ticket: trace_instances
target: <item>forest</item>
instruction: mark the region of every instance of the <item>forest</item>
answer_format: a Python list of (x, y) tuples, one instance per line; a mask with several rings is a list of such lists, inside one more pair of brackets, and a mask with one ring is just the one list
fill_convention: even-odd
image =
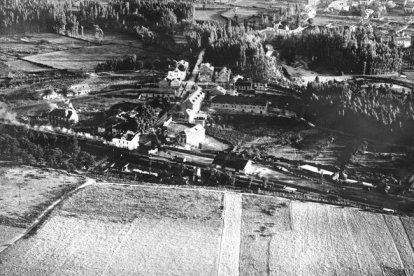
[(94, 25), (98, 25), (104, 30), (117, 30), (134, 29), (139, 26), (156, 27), (158, 31), (169, 32), (171, 27), (175, 24), (187, 20), (192, 20), (194, 11), (194, 7), (191, 3), (177, 2), (168, 2), (129, 0), (111, 1), (105, 6), (97, 2), (85, 0), (80, 2), (79, 9), (74, 9), (69, 2), (35, 3), (31, 1), (23, 2), (13, 6), (0, 6), (0, 34), (12, 34), (28, 32), (43, 32), (47, 31), (60, 32), (66, 32), (73, 35), (78, 35), (81, 27), (90, 28)]
[(364, 74), (369, 75), (395, 73), (400, 71), (402, 66), (403, 52), (392, 40), (388, 42), (382, 41), (381, 38), (372, 27), (366, 26), (360, 26), (352, 30), (348, 27), (329, 28), (320, 26), (314, 26), (303, 31), (301, 35), (295, 35), (279, 36), (267, 41), (280, 51), (280, 58), (286, 60), (287, 63), (291, 63), (302, 57), (307, 58), (310, 62), (310, 69), (315, 69), (322, 68), (334, 70), (335, 74), (339, 73), (346, 74)]
[[(378, 86), (368, 85), (363, 89), (359, 84), (344, 82), (338, 82), (320, 83), (316, 81), (309, 83), (304, 92), (304, 100), (308, 103), (307, 112), (317, 117), (325, 117), (325, 126), (348, 124), (347, 130), (368, 132), (363, 134), (376, 135), (380, 132), (386, 135), (394, 135), (402, 139), (409, 138), (407, 134), (412, 132), (414, 125), (414, 97), (410, 94), (398, 94), (392, 91), (388, 85), (382, 85)], [(361, 130), (356, 126), (361, 125)]]
[(193, 51), (198, 51), (202, 49), (206, 49), (204, 57), (204, 61), (209, 62), (219, 67), (224, 66), (230, 67), (232, 71), (251, 79), (255, 82), (268, 82), (282, 77), (281, 73), (281, 69), (275, 57), (266, 57), (263, 42), (264, 37), (258, 32), (242, 25), (233, 26), (230, 20), (225, 26), (213, 23), (194, 24), (185, 30), (185, 34)]

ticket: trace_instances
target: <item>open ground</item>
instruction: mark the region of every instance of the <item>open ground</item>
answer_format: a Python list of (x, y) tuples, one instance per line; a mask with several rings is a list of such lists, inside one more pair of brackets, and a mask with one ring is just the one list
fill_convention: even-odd
[(414, 219), (364, 212), (354, 209), (311, 203), (306, 203), (279, 198), (214, 191), (105, 184), (89, 185), (63, 202), (31, 236), (21, 240), (0, 254), (0, 270), (5, 275), (20, 275), (29, 273), (33, 275), (76, 275), (80, 274), (121, 275), (141, 274), (172, 275), (318, 275), (413, 275), (414, 263), (414, 252), (411, 244), (414, 238)]

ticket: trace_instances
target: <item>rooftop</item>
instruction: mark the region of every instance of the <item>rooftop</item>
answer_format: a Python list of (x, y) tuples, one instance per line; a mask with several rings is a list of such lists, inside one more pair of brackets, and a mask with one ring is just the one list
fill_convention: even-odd
[(261, 98), (248, 97), (238, 96), (222, 95), (218, 95), (213, 98), (211, 102), (214, 103), (223, 103), (223, 104), (227, 103), (234, 104), (253, 105), (259, 105), (266, 106), (268, 100)]
[(236, 169), (237, 170), (244, 170), (249, 160), (237, 157), (236, 155), (230, 154), (220, 153), (218, 154), (217, 154), (213, 161), (214, 166), (215, 165), (219, 165), (223, 167)]

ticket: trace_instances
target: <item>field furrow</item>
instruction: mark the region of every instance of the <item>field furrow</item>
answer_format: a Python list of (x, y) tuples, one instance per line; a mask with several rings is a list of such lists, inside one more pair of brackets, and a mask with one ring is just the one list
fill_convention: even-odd
[(407, 235), (401, 220), (399, 217), (395, 216), (384, 215), (384, 219), (388, 227), (396, 247), (398, 251), (403, 264), (405, 269), (414, 269), (414, 254), (412, 246), (410, 241)]

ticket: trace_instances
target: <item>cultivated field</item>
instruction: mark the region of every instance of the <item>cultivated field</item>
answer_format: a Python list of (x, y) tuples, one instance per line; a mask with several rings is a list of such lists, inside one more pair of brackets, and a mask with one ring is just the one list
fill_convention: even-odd
[(103, 185), (94, 185), (85, 188), (64, 202), (31, 238), (23, 240), (1, 254), (0, 270), (7, 275), (158, 275), (210, 275), (217, 274), (221, 232), (222, 193), (162, 189), (155, 189), (135, 187), (114, 187)]
[(24, 227), (28, 226), (44, 209), (68, 190), (80, 185), (82, 178), (69, 175), (58, 172), (23, 166), (24, 167), (0, 167), (0, 225)]
[(127, 36), (107, 35), (101, 45), (93, 45), (88, 42), (81, 41), (88, 45), (74, 49), (44, 53), (33, 55), (25, 56), (24, 60), (44, 65), (58, 69), (64, 69), (79, 70), (83, 68), (87, 70), (93, 70), (97, 64), (111, 59), (122, 58), (126, 55), (137, 54), (137, 59), (148, 60), (165, 57), (166, 52), (155, 47), (149, 48), (145, 47), (140, 41), (133, 37)]
[(208, 21), (214, 21), (219, 22), (223, 24), (225, 24), (226, 21), (220, 14), (226, 10), (222, 9), (212, 9), (210, 10), (195, 10), (194, 18), (197, 20)]
[(410, 219), (358, 211), (354, 209), (291, 201), (283, 203), (275, 199), (270, 199), (266, 202), (246, 195), (243, 203), (242, 256), (240, 269), (241, 275), (260, 275), (264, 273), (271, 275), (413, 275), (414, 252), (411, 243), (413, 242), (410, 230), (414, 228), (414, 220)]

